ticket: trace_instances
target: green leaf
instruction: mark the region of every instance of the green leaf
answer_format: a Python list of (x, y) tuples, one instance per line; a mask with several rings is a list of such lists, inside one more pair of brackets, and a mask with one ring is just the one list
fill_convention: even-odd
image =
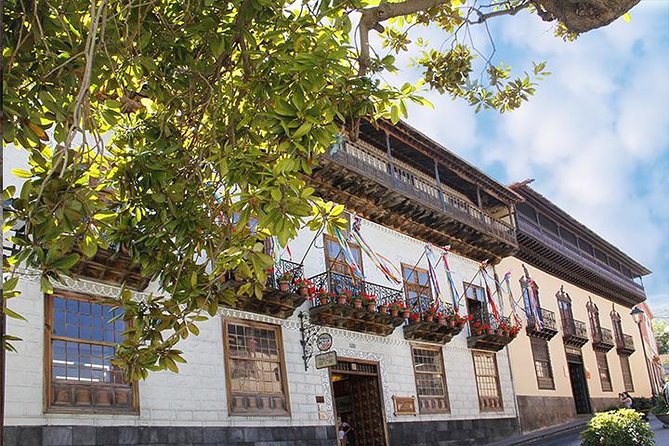
[(72, 253), (57, 260), (53, 263), (53, 267), (60, 270), (67, 271), (73, 267), (80, 259), (80, 255), (76, 253)]
[(631, 21), (631, 14), (628, 12), (626, 12), (623, 16), (623, 18), (625, 22), (630, 23)]

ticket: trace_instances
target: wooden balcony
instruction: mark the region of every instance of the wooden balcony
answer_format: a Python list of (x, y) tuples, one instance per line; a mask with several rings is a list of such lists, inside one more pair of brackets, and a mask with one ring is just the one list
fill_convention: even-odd
[(341, 304), (336, 301), (324, 303), (313, 300), (310, 312), (310, 323), (383, 336), (388, 336), (399, 326), (403, 324), (405, 320), (401, 315), (394, 317), (389, 313), (383, 313), (379, 310), (379, 306), (387, 306), (396, 301), (403, 301), (403, 295), (402, 291), (363, 281), (355, 281), (349, 276), (331, 271), (309, 278), (316, 290), (323, 290), (337, 295), (343, 292), (350, 292), (352, 296), (359, 296), (363, 293), (376, 296), (376, 303), (371, 310), (364, 305), (357, 309), (351, 301)]
[(517, 249), (515, 228), (503, 221), (492, 217), (463, 197), (454, 193), (431, 177), (399, 161), (389, 157), (383, 152), (364, 142), (347, 142), (345, 146), (324, 155), (320, 161), (320, 167), (315, 169), (311, 179), (319, 195), (326, 199), (344, 203), (351, 209), (368, 219), (406, 234), (439, 245), (451, 245), (454, 250), (476, 260), (489, 259), (493, 261), (509, 255)]
[(592, 292), (606, 297), (615, 302), (626, 305), (635, 304), (645, 300), (645, 293), (643, 287), (602, 262), (588, 255), (583, 251), (562, 239), (557, 235), (545, 230), (530, 218), (517, 212), (518, 236), (520, 249), (517, 255), (520, 259), (527, 261), (547, 272)]
[(617, 352), (621, 355), (625, 355), (627, 356), (632, 354), (635, 350), (634, 342), (632, 336), (624, 334), (621, 336), (616, 336), (615, 340)]
[(451, 341), (451, 339), (462, 331), (464, 323), (456, 323), (452, 306), (448, 305), (442, 309), (442, 314), (446, 317), (441, 320), (430, 315), (427, 311), (434, 304), (431, 302), (425, 302), (423, 306), (419, 299), (409, 304), (412, 311), (413, 316), (403, 328), (405, 339), (439, 344), (443, 345)]
[(534, 317), (528, 317), (528, 323), (526, 330), (528, 336), (549, 340), (553, 338), (558, 332), (555, 315), (552, 311), (542, 308), (540, 309), (541, 315), (541, 321), (536, 321)]
[(589, 340), (586, 325), (584, 322), (577, 320), (563, 320), (562, 322), (563, 334), (563, 341), (565, 345), (571, 346), (579, 348), (586, 344)]
[(130, 256), (123, 250), (110, 245), (110, 249), (98, 249), (95, 255), (90, 259), (84, 256), (82, 252), (77, 249), (73, 250), (81, 256), (80, 260), (71, 270), (71, 275), (75, 278), (82, 278), (117, 286), (125, 285), (132, 290), (141, 291), (145, 289), (149, 284), (149, 280), (146, 276), (142, 275), (140, 266), (132, 263)]
[[(288, 261), (282, 260), (272, 271), (266, 285), (266, 289), (262, 299), (259, 299), (254, 296), (238, 296), (235, 303), (232, 307), (239, 310), (262, 314), (283, 319), (290, 317), (295, 311), (300, 306), (306, 301), (306, 293), (300, 291), (295, 283), (296, 280), (303, 278), (303, 269), (301, 265)], [(281, 290), (282, 286), (279, 282), (279, 278), (286, 273), (293, 279), (286, 284), (288, 288)], [(236, 282), (232, 281), (225, 284), (234, 287), (241, 286), (241, 282)]]
[[(501, 317), (499, 322), (494, 319), (491, 315), (475, 315), (473, 320), (469, 324), (469, 335), (467, 339), (467, 344), (469, 349), (485, 350), (493, 352), (499, 351), (511, 342), (517, 336), (502, 328), (503, 327), (511, 327), (511, 323), (510, 318), (505, 317)], [(490, 328), (482, 330), (477, 329), (477, 323), (487, 324)]]
[(614, 346), (614, 342), (612, 332), (611, 330), (601, 327), (599, 331), (593, 331), (592, 336), (592, 342), (594, 351), (606, 352), (610, 351)]

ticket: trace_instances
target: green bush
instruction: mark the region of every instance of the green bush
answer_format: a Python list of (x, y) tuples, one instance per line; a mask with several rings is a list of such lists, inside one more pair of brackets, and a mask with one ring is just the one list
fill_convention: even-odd
[(632, 409), (618, 409), (620, 410), (598, 413), (590, 420), (586, 429), (581, 435), (583, 440), (581, 446), (652, 446), (654, 436), (648, 424), (642, 420), (642, 416), (636, 411)]
[(655, 404), (651, 411), (654, 414), (669, 414), (669, 405), (665, 400), (665, 399), (661, 397), (657, 397), (656, 400)]

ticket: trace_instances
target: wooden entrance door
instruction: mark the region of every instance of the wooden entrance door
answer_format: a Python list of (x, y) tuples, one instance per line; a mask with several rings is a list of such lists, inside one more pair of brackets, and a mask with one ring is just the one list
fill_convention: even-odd
[(386, 446), (386, 430), (381, 389), (381, 384), (378, 373), (378, 364), (364, 362), (340, 361), (331, 370), (332, 383), (336, 417), (350, 424), (352, 428), (348, 435), (351, 440), (348, 444), (358, 446)]
[(582, 361), (572, 360), (568, 356), (568, 365), (573, 397), (577, 414), (586, 414), (591, 413), (588, 388)]

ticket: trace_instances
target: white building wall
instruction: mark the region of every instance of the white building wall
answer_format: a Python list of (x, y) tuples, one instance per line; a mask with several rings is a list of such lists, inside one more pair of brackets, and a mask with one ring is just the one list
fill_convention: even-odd
[[(178, 345), (189, 363), (180, 365), (180, 373), (153, 372), (147, 380), (139, 383), (140, 415), (53, 414), (44, 412), (44, 306), (38, 280), (24, 277), (20, 282), (21, 297), (11, 300), (10, 307), (27, 317), (28, 322), (9, 320), (9, 332), (24, 339), (17, 345), (18, 353), (8, 353), (6, 425), (56, 425), (60, 424), (115, 425), (299, 426), (310, 425), (333, 425), (334, 419), (328, 370), (315, 370), (312, 359), (308, 372), (304, 372), (297, 311), (287, 321), (235, 310), (222, 310), (221, 315), (201, 324), (199, 337), (192, 336)], [(504, 412), (480, 412), (471, 351), (466, 344), (467, 329), (443, 347), (443, 353), (451, 413), (442, 415), (394, 416), (391, 396), (416, 396), (416, 390), (409, 342), (403, 339), (402, 327), (398, 327), (389, 337), (383, 337), (324, 327), (334, 338), (334, 348), (340, 358), (361, 358), (379, 362), (387, 422), (515, 417), (515, 403), (506, 348), (496, 354), (504, 407)], [(266, 322), (281, 325), (289, 391), (291, 417), (228, 417), (223, 339), (221, 317), (233, 317)], [(423, 253), (425, 243), (364, 220), (361, 230), (369, 244), (399, 267), (402, 262), (414, 266)], [(290, 244), (293, 261), (299, 262), (306, 253), (304, 264), (305, 276), (310, 277), (325, 272), (322, 234), (318, 236), (312, 248), (306, 252), (315, 234), (304, 229)], [(469, 281), (476, 275), (479, 263), (451, 253), (449, 260), (458, 292), (463, 293), (463, 281)], [(115, 288), (84, 281), (69, 281), (66, 289), (98, 295), (115, 295)], [(399, 289), (385, 278), (363, 254), (363, 262), (367, 281)], [(448, 293), (444, 267), (439, 265), (438, 278), (443, 291)], [(315, 398), (323, 395), (326, 403), (318, 406)], [(427, 262), (424, 256), (417, 266), (427, 269)], [(306, 302), (300, 310), (309, 311)], [(462, 301), (461, 313), (467, 311)], [(503, 309), (503, 303), (498, 301), (498, 308)]]

